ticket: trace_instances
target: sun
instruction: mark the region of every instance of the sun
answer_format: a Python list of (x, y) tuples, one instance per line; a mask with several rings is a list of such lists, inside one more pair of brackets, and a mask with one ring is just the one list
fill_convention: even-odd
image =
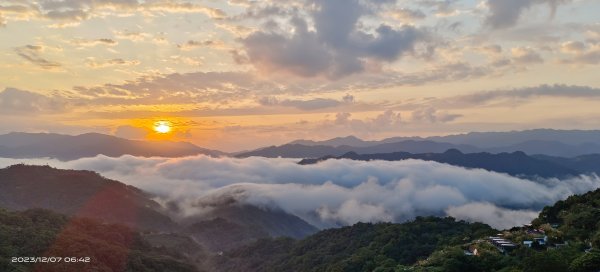
[(164, 134), (169, 133), (172, 129), (172, 125), (170, 122), (166, 121), (158, 121), (154, 123), (154, 127), (153, 128), (157, 133)]

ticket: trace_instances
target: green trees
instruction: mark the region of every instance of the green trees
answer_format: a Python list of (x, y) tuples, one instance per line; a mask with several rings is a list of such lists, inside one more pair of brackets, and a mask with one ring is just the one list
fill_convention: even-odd
[[(107, 271), (172, 271), (177, 272), (196, 271), (194, 267), (183, 261), (149, 246), (138, 233), (126, 227), (118, 225), (103, 224), (87, 219), (71, 218), (45, 210), (38, 209), (21, 212), (10, 212), (0, 209), (0, 271), (29, 271), (33, 269), (37, 271)], [(48, 263), (12, 262), (12, 257), (60, 257), (64, 259), (59, 262)]]
[[(484, 238), (499, 233), (486, 225), (478, 223), (468, 223), (449, 218), (418, 217), (414, 221), (400, 224), (382, 223), (376, 224), (360, 223), (344, 228), (324, 230), (302, 240), (281, 239), (277, 240), (268, 239), (229, 252), (220, 258), (216, 269), (223, 271), (365, 271), (390, 272), (395, 271), (436, 272), (469, 271), (494, 272), (600, 272), (600, 251), (592, 250), (586, 253), (590, 243), (596, 248), (600, 242), (600, 190), (585, 195), (572, 197), (546, 208), (534, 222), (534, 227), (544, 230), (550, 241), (550, 245), (529, 248), (522, 246), (507, 254), (502, 253)], [(520, 245), (525, 240), (533, 239), (529, 229), (514, 228), (504, 233), (505, 237)], [(467, 255), (464, 250), (478, 249), (478, 256)], [(553, 243), (565, 243), (569, 242), (556, 248)]]
[(546, 223), (553, 224), (558, 224), (558, 230), (564, 234), (564, 238), (568, 240), (576, 240), (584, 242), (592, 242), (596, 247), (600, 246), (600, 189), (581, 195), (570, 196), (567, 200), (556, 202), (553, 206), (545, 207), (537, 219), (534, 220), (534, 225), (539, 226)]
[(600, 250), (595, 250), (582, 255), (577, 258), (570, 264), (569, 269), (570, 272), (596, 272), (600, 270)]
[[(415, 221), (402, 224), (381, 223), (377, 224), (365, 223), (360, 223), (347, 227), (322, 231), (305, 239), (298, 241), (286, 241), (288, 247), (284, 250), (280, 250), (274, 240), (260, 241), (252, 245), (235, 250), (227, 254), (219, 264), (245, 268), (244, 271), (379, 271), (396, 271), (400, 265), (411, 265), (418, 261), (426, 258), (435, 251), (446, 247), (459, 245), (476, 238), (483, 237), (497, 232), (485, 224), (477, 223), (472, 224), (450, 218), (418, 217)], [(249, 268), (243, 264), (256, 263), (256, 258), (265, 258), (256, 255), (255, 252), (271, 252), (268, 261), (259, 267)]]
[(533, 252), (533, 254), (529, 256), (524, 258), (521, 263), (524, 272), (563, 272), (568, 271), (568, 267), (569, 263), (559, 254), (555, 251), (541, 251), (539, 252)]

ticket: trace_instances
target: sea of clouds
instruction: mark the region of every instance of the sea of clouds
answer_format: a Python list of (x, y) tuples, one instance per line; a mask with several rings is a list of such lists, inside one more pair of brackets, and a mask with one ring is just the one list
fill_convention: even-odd
[(478, 169), (470, 169), (432, 162), (416, 160), (396, 161), (373, 161), (329, 160), (313, 165), (297, 165), (297, 160), (262, 158), (214, 158), (202, 155), (182, 158), (148, 158), (129, 156), (114, 158), (100, 156), (65, 162), (48, 159), (0, 159), (0, 168), (17, 163), (50, 165), (59, 168), (70, 169), (93, 170), (106, 177), (132, 185), (156, 195), (158, 201), (163, 203), (172, 202), (180, 206), (181, 216), (197, 215), (206, 211), (207, 204), (232, 199), (242, 204), (249, 204), (272, 209), (279, 209), (302, 218), (315, 226), (323, 228), (351, 224), (362, 221), (376, 222), (383, 221), (402, 222), (418, 216), (452, 216), (459, 219), (483, 222), (497, 228), (508, 228), (530, 222), (543, 207), (574, 194), (579, 194), (600, 188), (600, 179), (596, 176), (582, 176), (565, 180), (549, 179), (532, 181)]

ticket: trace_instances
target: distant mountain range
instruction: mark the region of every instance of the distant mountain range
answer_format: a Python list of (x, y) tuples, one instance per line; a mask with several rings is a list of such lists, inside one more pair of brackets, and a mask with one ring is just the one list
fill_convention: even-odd
[(522, 152), (504, 153), (497, 154), (485, 153), (475, 153), (465, 154), (454, 148), (443, 153), (432, 153), (414, 154), (406, 152), (385, 153), (373, 154), (358, 154), (354, 152), (350, 152), (340, 156), (327, 156), (316, 159), (303, 159), (298, 163), (304, 165), (317, 163), (331, 159), (347, 159), (365, 161), (377, 160), (394, 161), (413, 159), (428, 161), (433, 161), (468, 168), (475, 168), (507, 174), (517, 177), (534, 178), (538, 177), (547, 178), (564, 178), (571, 177), (583, 174), (600, 174), (600, 155), (583, 156), (574, 158), (565, 158), (545, 156), (541, 155), (535, 156), (529, 156)]
[(350, 146), (361, 147), (372, 146), (385, 143), (392, 143), (410, 140), (417, 141), (429, 141), (442, 142), (454, 144), (465, 144), (475, 146), (479, 148), (490, 148), (517, 145), (521, 143), (531, 141), (554, 142), (560, 142), (572, 146), (576, 146), (590, 144), (600, 145), (600, 130), (564, 130), (542, 129), (536, 129), (532, 130), (503, 132), (473, 132), (465, 134), (461, 134), (445, 136), (419, 137), (396, 137), (388, 138), (378, 141), (365, 141), (353, 136), (335, 138), (323, 141), (297, 140), (289, 143), (311, 146), (317, 145), (340, 146)]
[(591, 144), (576, 146), (572, 146), (558, 142), (530, 141), (510, 146), (489, 148), (481, 148), (470, 145), (462, 144), (454, 144), (442, 142), (406, 140), (404, 141), (389, 143), (382, 143), (370, 146), (364, 146), (360, 147), (352, 146), (337, 146), (315, 145), (289, 144), (278, 146), (272, 146), (238, 154), (237, 157), (249, 157), (253, 156), (275, 158), (279, 157), (290, 158), (317, 158), (325, 156), (340, 156), (349, 152), (354, 152), (360, 154), (390, 153), (395, 152), (424, 153), (441, 153), (451, 149), (455, 149), (465, 153), (480, 153), (484, 152), (497, 154), (502, 153), (522, 152), (532, 155), (543, 155), (561, 157), (572, 157), (600, 153), (600, 145)]
[(108, 135), (96, 133), (88, 133), (75, 136), (67, 135), (44, 133), (8, 133), (10, 134), (0, 135), (0, 157), (15, 158), (37, 158), (46, 157), (55, 158), (61, 160), (72, 160), (87, 157), (93, 157), (100, 154), (112, 157), (116, 157), (124, 155), (130, 155), (148, 157), (154, 156), (171, 157), (176, 157), (202, 154), (214, 156), (223, 155), (224, 153), (217, 151), (202, 148), (187, 142), (151, 141), (146, 141), (130, 140)]
[(449, 136), (440, 136), (424, 138), (416, 137), (398, 137), (390, 138), (379, 141), (365, 141), (352, 136), (331, 139), (323, 141), (297, 140), (281, 146), (271, 146), (237, 154), (238, 157), (248, 157), (252, 156), (271, 157), (306, 158), (317, 158), (325, 156), (340, 156), (349, 152), (354, 152), (360, 154), (367, 154), (401, 152), (418, 153), (441, 153), (450, 149), (456, 149), (466, 153), (476, 153), (485, 152), (492, 153), (515, 152), (520, 151), (532, 155), (537, 154), (561, 157), (572, 157), (600, 153), (600, 131), (554, 130), (541, 129), (525, 131), (473, 133)]
[(569, 158), (555, 157), (543, 155), (534, 155), (533, 157), (537, 159), (542, 160), (548, 161), (573, 169), (582, 173), (589, 173), (593, 174), (600, 175), (600, 154), (592, 154), (579, 156), (573, 158)]
[(325, 156), (340, 156), (349, 152), (354, 152), (360, 154), (368, 154), (394, 152), (427, 153), (439, 153), (451, 149), (456, 149), (469, 153), (481, 151), (478, 148), (467, 145), (457, 145), (446, 143), (441, 143), (430, 141), (419, 141), (408, 140), (400, 142), (384, 143), (364, 147), (344, 146), (311, 145), (307, 146), (299, 144), (288, 144), (280, 146), (273, 146), (236, 155), (239, 157), (249, 157), (253, 156), (274, 158), (278, 157), (293, 158), (317, 158)]
[(149, 157), (153, 156), (174, 157), (197, 155), (249, 157), (256, 156), (274, 158), (278, 157), (293, 158), (318, 158), (326, 156), (341, 156), (349, 152), (360, 154), (368, 154), (406, 152), (415, 154), (426, 153), (442, 153), (450, 149), (455, 149), (465, 153), (477, 153), (486, 152), (496, 154), (505, 152), (510, 153), (521, 151), (529, 155), (542, 155), (558, 157), (574, 157), (592, 154), (600, 154), (600, 131), (554, 130), (531, 130), (527, 131), (473, 133), (457, 135), (422, 138), (418, 137), (397, 137), (376, 141), (367, 141), (351, 136), (323, 141), (299, 140), (279, 146), (272, 146), (230, 154), (223, 152), (203, 148), (187, 142), (151, 141), (130, 140), (104, 134), (90, 133), (75, 136), (46, 133), (11, 133), (0, 136), (0, 157), (13, 158), (40, 158), (47, 157), (62, 160), (72, 160), (87, 157), (93, 157), (101, 154), (111, 157), (126, 155)]

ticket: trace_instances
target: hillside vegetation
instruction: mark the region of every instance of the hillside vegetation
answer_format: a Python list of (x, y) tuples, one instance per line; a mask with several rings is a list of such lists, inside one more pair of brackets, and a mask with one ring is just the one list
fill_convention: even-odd
[[(573, 196), (544, 209), (530, 227), (518, 227), (500, 232), (480, 223), (469, 223), (449, 218), (419, 217), (414, 221), (401, 224), (382, 223), (378, 224), (360, 223), (349, 227), (325, 230), (301, 240), (285, 239), (267, 239), (233, 250), (215, 258), (212, 264), (212, 269), (222, 271), (417, 271), (451, 272), (470, 271), (485, 271), (562, 272), (596, 272), (600, 270), (600, 189), (580, 196)], [(504, 254), (488, 240), (489, 235), (500, 235), (518, 245), (515, 249)], [(546, 243), (535, 242), (531, 247), (523, 246), (524, 241), (531, 240), (535, 237), (546, 237)], [(477, 255), (471, 255), (476, 248)]]
[(302, 240), (281, 239), (273, 240), (265, 239), (251, 245), (231, 251), (221, 258), (217, 258), (215, 268), (224, 271), (383, 271), (402, 265), (412, 264), (421, 259), (426, 259), (432, 252), (447, 246), (459, 245), (478, 237), (483, 237), (497, 232), (487, 225), (479, 223), (472, 224), (450, 218), (419, 217), (415, 221), (402, 224), (380, 223), (381, 224), (360, 223), (344, 228), (325, 230)]
[[(153, 271), (160, 272), (169, 271), (178, 272), (197, 271), (195, 267), (187, 263), (182, 257), (151, 246), (136, 232), (127, 227), (113, 224), (103, 224), (87, 219), (74, 219), (45, 210), (37, 209), (18, 212), (11, 212), (0, 209), (0, 271), (62, 271), (66, 272), (87, 271), (103, 271), (107, 272), (134, 271)], [(11, 257), (59, 257), (63, 258), (60, 262), (50, 263), (13, 262)], [(65, 258), (74, 259), (78, 262), (66, 262)]]

